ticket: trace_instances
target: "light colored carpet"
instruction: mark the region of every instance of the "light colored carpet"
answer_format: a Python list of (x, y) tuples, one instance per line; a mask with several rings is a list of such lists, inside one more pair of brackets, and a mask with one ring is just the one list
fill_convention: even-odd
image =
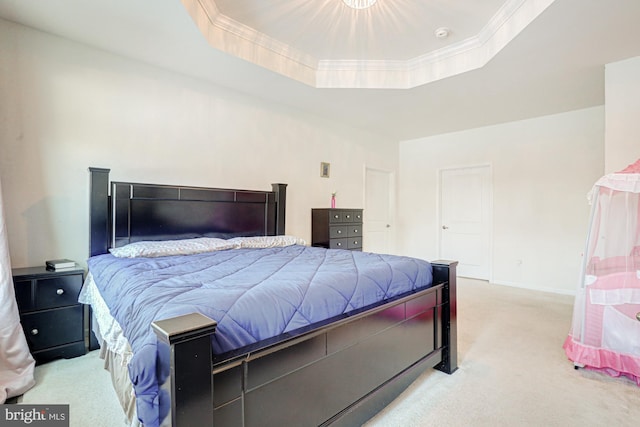
[[(434, 370), (428, 370), (398, 399), (368, 423), (366, 427), (496, 426), (637, 426), (640, 419), (640, 388), (629, 380), (612, 378), (585, 370), (575, 370), (563, 353), (562, 344), (570, 327), (573, 297), (492, 285), (479, 281), (459, 279), (458, 300), (458, 320), (459, 370), (450, 376)], [(107, 372), (102, 369), (102, 362), (95, 351), (79, 358), (52, 362), (35, 368), (37, 385), (22, 397), (22, 403), (46, 404), (70, 403), (70, 426), (75, 427), (93, 426), (100, 427), (124, 426), (124, 419)]]
[(588, 370), (575, 370), (564, 354), (562, 346), (570, 327), (573, 307), (573, 297), (494, 285), (485, 282), (459, 279), (458, 320), (459, 370), (450, 376), (435, 370), (428, 370), (399, 398), (369, 423), (368, 427), (417, 426), (637, 426), (640, 419), (640, 387), (625, 378), (614, 379)]
[(36, 366), (35, 373), (36, 385), (19, 399), (17, 403), (44, 404), (69, 404), (69, 411), (70, 427), (121, 427), (126, 426), (126, 418), (112, 387), (109, 373), (103, 369), (104, 361), (99, 358), (99, 351), (93, 351), (83, 356), (70, 359), (62, 359), (42, 365)]

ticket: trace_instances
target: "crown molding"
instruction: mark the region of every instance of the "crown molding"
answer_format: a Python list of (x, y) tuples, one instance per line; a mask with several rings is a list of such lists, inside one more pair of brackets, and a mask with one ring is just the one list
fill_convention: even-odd
[(214, 0), (181, 0), (184, 6), (209, 44), (215, 48), (316, 88), (381, 88), (408, 89), (483, 67), (548, 7), (556, 0), (509, 0), (502, 6), (477, 35), (432, 52), (407, 60), (342, 60), (320, 59), (280, 41), (270, 37), (228, 17), (220, 12)]

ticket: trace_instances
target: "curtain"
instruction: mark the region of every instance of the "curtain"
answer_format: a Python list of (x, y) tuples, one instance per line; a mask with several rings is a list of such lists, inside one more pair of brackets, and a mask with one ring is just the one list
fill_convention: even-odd
[(21, 395), (35, 384), (34, 375), (35, 362), (29, 351), (26, 339), (21, 326), (14, 290), (11, 272), (11, 265), (8, 244), (8, 238), (5, 224), (1, 184), (0, 186), (0, 403), (4, 403), (7, 398)]

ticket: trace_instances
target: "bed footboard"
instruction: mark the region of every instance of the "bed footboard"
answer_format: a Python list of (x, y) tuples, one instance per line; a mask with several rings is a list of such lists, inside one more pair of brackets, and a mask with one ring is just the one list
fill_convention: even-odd
[(457, 284), (456, 280), (457, 276), (456, 270), (458, 261), (451, 261), (439, 260), (432, 262), (434, 279), (434, 283), (444, 283), (445, 289), (443, 295), (445, 299), (442, 308), (445, 321), (443, 325), (443, 361), (434, 368), (438, 369), (450, 375), (458, 369), (457, 358)]
[(193, 426), (239, 426), (302, 425), (306, 424), (342, 426), (361, 425), (385, 407), (429, 366), (450, 374), (457, 369), (456, 288), (456, 261), (434, 261), (434, 286), (380, 307), (347, 318), (281, 343), (214, 364), (211, 357), (211, 335), (215, 332), (216, 322), (198, 313), (155, 322), (153, 327), (160, 340), (171, 346), (172, 422), (173, 427)]
[(211, 336), (215, 331), (217, 323), (207, 317), (197, 313), (194, 313), (174, 318), (153, 322), (152, 327), (160, 341), (170, 345), (170, 375), (172, 404), (171, 409), (172, 426), (213, 426), (212, 400), (213, 396), (213, 379), (211, 375), (211, 363), (212, 357)]

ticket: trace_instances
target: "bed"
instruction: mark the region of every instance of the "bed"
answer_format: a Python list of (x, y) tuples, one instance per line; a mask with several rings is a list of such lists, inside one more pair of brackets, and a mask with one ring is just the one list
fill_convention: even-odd
[[(207, 188), (109, 181), (109, 169), (90, 168), (90, 256), (88, 277), (97, 300), (88, 300), (93, 311), (108, 309), (116, 326), (122, 325), (129, 374), (136, 399), (120, 398), (126, 413), (135, 412), (145, 425), (202, 426), (362, 425), (399, 395), (425, 368), (432, 367), (450, 374), (457, 370), (455, 261), (426, 262), (409, 258), (303, 246), (285, 235), (286, 184), (273, 184), (270, 191)], [(113, 254), (153, 242), (162, 247), (167, 242), (211, 242), (222, 245), (219, 251), (195, 251), (193, 255), (117, 257)], [(251, 282), (248, 293), (260, 289), (253, 297), (233, 296), (233, 304), (220, 305), (227, 297), (210, 295), (209, 279), (198, 274), (214, 270), (233, 292)], [(114, 339), (107, 339), (96, 321), (90, 347), (100, 347), (107, 356)], [(274, 272), (260, 279), (237, 275), (241, 268), (224, 263), (242, 258), (253, 273)], [(123, 357), (109, 362), (117, 392), (122, 395), (122, 374), (115, 365), (123, 365)], [(272, 313), (275, 299), (293, 306), (285, 315)], [(185, 273), (186, 264), (210, 263)], [(339, 301), (349, 294), (348, 303), (327, 302), (330, 294)], [(190, 290), (184, 293), (168, 286), (174, 282)], [(300, 285), (299, 275), (312, 277), (309, 285)], [(150, 377), (158, 388), (145, 395)], [(202, 301), (216, 300), (216, 308), (204, 308)], [(243, 331), (229, 330), (230, 323), (241, 324)], [(307, 301), (313, 293), (320, 295), (320, 303)], [(246, 313), (257, 314), (257, 320), (243, 320)], [(291, 290), (272, 288), (289, 283)], [(162, 276), (160, 286), (149, 277)], [(301, 267), (314, 266), (311, 274)], [(106, 283), (117, 276), (122, 281)], [(182, 279), (172, 275), (179, 269)]]

